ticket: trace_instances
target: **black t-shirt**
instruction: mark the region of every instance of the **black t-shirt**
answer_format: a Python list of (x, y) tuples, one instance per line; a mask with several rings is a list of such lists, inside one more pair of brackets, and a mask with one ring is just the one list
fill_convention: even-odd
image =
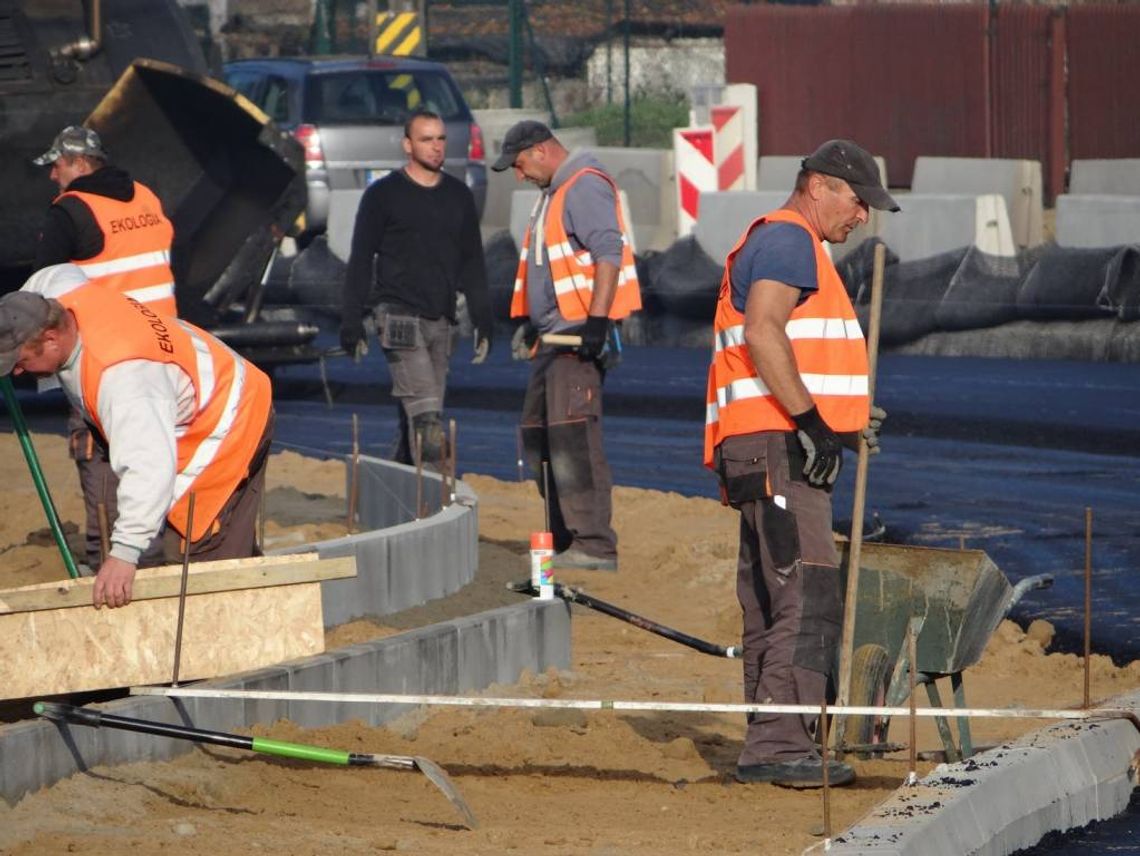
[(456, 291), (465, 293), (472, 322), (484, 335), (490, 335), (492, 323), (480, 231), (473, 195), (464, 183), (445, 173), (434, 187), (424, 187), (399, 170), (373, 183), (364, 191), (356, 217), (343, 299), (343, 313), (346, 318), (355, 317), (380, 303), (400, 306), (421, 317), (455, 319)]

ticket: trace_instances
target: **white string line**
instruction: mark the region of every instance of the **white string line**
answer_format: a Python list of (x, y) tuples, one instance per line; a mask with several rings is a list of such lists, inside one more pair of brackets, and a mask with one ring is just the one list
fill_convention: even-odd
[[(273, 700), (281, 701), (491, 707), (552, 708), (594, 710), (700, 712), (727, 713), (769, 713), (794, 715), (819, 714), (819, 705), (787, 704), (754, 704), (638, 701), (593, 699), (494, 698), (433, 695), (370, 693), (350, 693), (216, 689), (189, 687), (131, 687), (131, 695), (228, 699)], [(1013, 718), (1066, 720), (1099, 720), (1125, 718), (1137, 723), (1137, 713), (1127, 708), (1101, 708), (1086, 710), (1019, 708), (936, 708), (918, 707), (914, 715), (928, 717)], [(905, 707), (844, 705), (827, 707), (828, 712), (835, 715), (851, 715), (910, 716), (911, 708)]]

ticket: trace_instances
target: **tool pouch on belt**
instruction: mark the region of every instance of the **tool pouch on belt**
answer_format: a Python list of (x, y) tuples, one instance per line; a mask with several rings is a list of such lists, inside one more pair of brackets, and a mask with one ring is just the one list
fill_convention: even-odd
[(769, 495), (766, 441), (761, 435), (742, 435), (726, 438), (716, 449), (714, 455), (714, 466), (720, 482), (722, 503), (738, 509), (742, 503), (756, 501)]
[(383, 348), (395, 350), (410, 349), (414, 348), (421, 344), (419, 328), (419, 317), (412, 315), (396, 314), (383, 310), (378, 310), (377, 317), (378, 337)]

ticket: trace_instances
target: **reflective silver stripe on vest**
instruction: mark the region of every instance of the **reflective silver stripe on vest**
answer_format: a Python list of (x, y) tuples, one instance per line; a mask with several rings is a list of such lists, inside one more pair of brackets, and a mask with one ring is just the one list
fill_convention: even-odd
[[(843, 396), (866, 396), (868, 392), (868, 377), (864, 375), (843, 375), (805, 374), (801, 373), (800, 378), (810, 395)], [(770, 396), (770, 391), (759, 378), (754, 377), (735, 380), (724, 386), (717, 388), (717, 402), (706, 404), (706, 424), (713, 424), (719, 420), (719, 409), (735, 402), (752, 398)]]
[(141, 303), (146, 304), (174, 297), (174, 286), (173, 282), (159, 284), (126, 291), (125, 295)]
[(92, 279), (114, 274), (129, 272), (169, 263), (169, 252), (165, 250), (157, 250), (97, 263), (78, 263), (79, 267)]
[[(784, 328), (789, 340), (828, 339), (839, 339), (862, 340), (864, 337), (857, 319), (823, 318), (809, 318), (791, 319)], [(731, 347), (746, 345), (743, 323), (725, 328), (716, 334), (715, 349), (719, 352)]]
[[(173, 504), (177, 504), (193, 483), (214, 460), (224, 439), (231, 429), (237, 416), (245, 379), (245, 361), (230, 352), (230, 356), (234, 361), (234, 374), (222, 414), (210, 434), (199, 444), (187, 465), (176, 477)], [(185, 323), (178, 322), (193, 338), (200, 380), (199, 413), (207, 407), (216, 383), (215, 367), (207, 343)], [(208, 390), (210, 395), (203, 394)]]

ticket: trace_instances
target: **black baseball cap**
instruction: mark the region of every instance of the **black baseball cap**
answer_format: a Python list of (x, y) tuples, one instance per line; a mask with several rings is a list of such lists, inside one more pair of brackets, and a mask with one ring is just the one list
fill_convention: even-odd
[(502, 172), (512, 167), (517, 156), (521, 152), (537, 144), (553, 139), (554, 135), (548, 126), (536, 120), (524, 120), (517, 123), (508, 130), (504, 138), (500, 155), (492, 166), (493, 171)]
[(824, 143), (813, 153), (802, 161), (801, 165), (804, 169), (839, 178), (847, 182), (859, 198), (870, 207), (885, 211), (897, 212), (901, 209), (883, 186), (878, 167), (874, 159), (868, 152), (853, 141), (835, 138)]

